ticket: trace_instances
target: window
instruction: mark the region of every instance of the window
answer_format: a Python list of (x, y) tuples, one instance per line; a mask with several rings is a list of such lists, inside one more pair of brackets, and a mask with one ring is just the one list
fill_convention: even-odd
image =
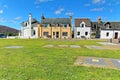
[(110, 36), (109, 35), (108, 31), (106, 34), (106, 37)]
[(82, 24), (81, 26), (83, 29), (84, 25), (84, 24)]
[(36, 33), (34, 29), (33, 31), (33, 35), (36, 35)]
[(111, 24), (106, 24), (106, 29), (109, 29), (110, 25)]
[(88, 34), (88, 32), (85, 32), (86, 37)]
[(54, 28), (57, 28), (58, 26), (58, 24), (54, 24)]
[(68, 32), (64, 32), (63, 31), (62, 36), (68, 36)]
[(43, 32), (44, 37), (45, 36), (48, 36), (48, 32)]
[(27, 23), (24, 24), (27, 26)]
[(68, 28), (66, 27), (69, 25), (65, 24), (63, 26), (64, 28)]
[(47, 28), (48, 26), (48, 24), (44, 24), (44, 27)]
[(80, 32), (77, 32), (78, 37), (80, 34)]
[(53, 35), (55, 35), (55, 32), (53, 32)]
[(97, 29), (97, 27), (95, 23), (93, 29)]

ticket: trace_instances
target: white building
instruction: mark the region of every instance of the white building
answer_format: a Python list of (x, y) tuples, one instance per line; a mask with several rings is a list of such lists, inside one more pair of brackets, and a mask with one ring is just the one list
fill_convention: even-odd
[(105, 24), (104, 22), (102, 29), (101, 27), (100, 38), (103, 39), (116, 39), (120, 38), (120, 22), (106, 22)]
[(101, 30), (101, 34), (99, 35), (101, 35), (101, 39), (118, 39), (120, 36), (120, 30)]
[(91, 36), (91, 24), (90, 19), (85, 18), (81, 18), (79, 19), (75, 19), (75, 20), (74, 24), (75, 22), (74, 31), (74, 38), (90, 38)]
[(22, 27), (21, 26), (20, 38), (38, 38), (38, 27), (36, 26), (40, 23), (35, 19), (33, 19), (31, 14), (29, 14), (29, 20), (25, 21), (21, 23)]

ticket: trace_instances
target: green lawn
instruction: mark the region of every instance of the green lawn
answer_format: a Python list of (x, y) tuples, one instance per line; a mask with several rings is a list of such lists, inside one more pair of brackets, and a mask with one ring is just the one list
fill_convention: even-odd
[[(0, 39), (0, 80), (120, 80), (120, 70), (109, 69), (90, 67), (78, 66), (74, 66), (73, 64), (78, 56), (90, 56), (95, 57), (112, 58), (116, 58), (120, 59), (120, 50), (92, 50), (85, 48), (85, 45), (100, 45), (95, 42), (99, 42), (99, 40), (61, 40), (35, 39), (22, 39), (24, 40), (18, 39)], [(69, 48), (61, 48), (57, 47), (51, 48), (44, 48), (43, 46), (47, 44), (52, 44), (56, 46), (61, 44), (72, 45), (79, 45), (83, 48), (77, 49)], [(18, 49), (7, 49), (3, 47), (10, 46), (16, 46), (24, 46), (24, 48)]]

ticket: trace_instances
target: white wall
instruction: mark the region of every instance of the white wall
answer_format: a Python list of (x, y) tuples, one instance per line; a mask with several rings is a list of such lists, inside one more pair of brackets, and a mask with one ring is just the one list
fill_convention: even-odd
[[(112, 37), (112, 40), (115, 36), (115, 33), (118, 32), (118, 39), (120, 36), (120, 30), (101, 30), (100, 37), (102, 39), (111, 39)], [(109, 36), (106, 36), (107, 33), (109, 33)]]
[[(86, 38), (90, 38), (91, 36), (91, 27), (82, 27), (84, 28), (78, 27), (74, 27), (74, 38), (81, 38), (81, 36), (85, 36)], [(88, 35), (85, 35), (85, 32), (88, 32)], [(80, 32), (80, 35), (77, 35), (78, 32)]]
[(31, 33), (29, 29), (29, 27), (23, 27), (21, 30), (21, 36), (25, 38), (29, 38), (30, 37), (30, 33)]
[(33, 35), (32, 30), (31, 31), (30, 27), (23, 27), (21, 30), (21, 38), (38, 38), (38, 27), (33, 27), (33, 30), (35, 30), (35, 35)]
[(35, 30), (35, 35), (31, 36), (37, 38), (38, 38), (38, 27), (33, 27), (33, 30)]

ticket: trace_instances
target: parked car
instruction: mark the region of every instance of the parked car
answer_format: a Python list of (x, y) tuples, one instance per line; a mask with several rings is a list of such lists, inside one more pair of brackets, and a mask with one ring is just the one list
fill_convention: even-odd
[(5, 38), (7, 37), (3, 34), (0, 34), (0, 38)]

